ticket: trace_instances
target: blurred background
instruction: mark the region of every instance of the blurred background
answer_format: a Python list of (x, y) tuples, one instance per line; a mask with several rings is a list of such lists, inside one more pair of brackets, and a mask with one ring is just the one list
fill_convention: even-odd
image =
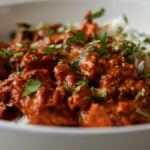
[[(13, 3), (18, 3), (19, 2), (20, 3), (20, 2), (28, 2), (28, 1), (42, 1), (42, 0), (0, 0), (0, 3), (2, 6), (3, 4), (7, 4), (11, 2), (12, 3), (13, 2)], [(45, 1), (43, 0), (43, 1)]]
[[(18, 3), (23, 2), (36, 1), (46, 1), (46, 0), (0, 0), (0, 5), (3, 5), (11, 3)], [(146, 1), (150, 1), (150, 0), (144, 0)], [(52, 0), (48, 0), (47, 1), (51, 1)], [(74, 1), (76, 0), (71, 0)], [(55, 1), (56, 0), (54, 0), (54, 1)], [(82, 1), (83, 0), (81, 0), (81, 1)], [(100, 1), (101, 0), (99, 0), (99, 1)]]

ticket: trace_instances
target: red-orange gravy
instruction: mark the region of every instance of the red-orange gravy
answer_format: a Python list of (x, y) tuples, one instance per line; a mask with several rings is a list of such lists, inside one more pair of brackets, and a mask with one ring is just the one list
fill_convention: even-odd
[[(26, 115), (30, 123), (38, 125), (59, 126), (92, 127), (100, 127), (127, 126), (137, 124), (150, 123), (150, 78), (144, 78), (135, 65), (135, 59), (132, 52), (136, 46), (133, 42), (116, 40), (112, 37), (108, 37), (101, 26), (86, 17), (92, 15), (89, 11), (82, 23), (77, 26), (68, 28), (62, 24), (57, 24), (51, 25), (47, 24), (43, 24), (40, 28), (33, 30), (26, 24), (19, 24), (19, 30), (10, 45), (0, 42), (0, 119), (9, 120), (14, 120), (24, 115)], [(117, 49), (113, 47), (116, 42), (119, 45)], [(143, 58), (139, 58), (140, 62)]]

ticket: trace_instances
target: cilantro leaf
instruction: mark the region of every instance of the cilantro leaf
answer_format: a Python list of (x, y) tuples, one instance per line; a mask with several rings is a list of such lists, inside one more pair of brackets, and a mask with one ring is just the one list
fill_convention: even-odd
[(85, 56), (90, 53), (88, 51), (84, 51), (77, 59), (73, 61), (69, 64), (67, 65), (70, 65), (76, 72), (77, 70), (77, 69), (79, 65), (80, 60)]
[(83, 101), (90, 100), (90, 96), (86, 96), (82, 98)]
[(0, 57), (2, 58), (6, 58), (6, 53), (2, 52), (0, 52)]
[(106, 46), (106, 32), (103, 30), (101, 30), (99, 40), (100, 38), (101, 49), (100, 54), (103, 55), (107, 53)]
[(144, 78), (150, 78), (150, 73), (146, 73), (148, 74), (141, 74), (141, 77)]
[(75, 92), (79, 92), (81, 89), (81, 87), (80, 86), (76, 87), (73, 91)]
[(27, 29), (31, 27), (32, 26), (26, 23), (17, 23), (18, 28), (19, 27), (22, 27), (27, 28)]
[(39, 58), (37, 56), (33, 56), (32, 59), (33, 60), (37, 60)]
[(22, 96), (26, 96), (31, 94), (37, 91), (41, 86), (41, 82), (37, 80), (32, 79), (28, 81), (25, 89), (22, 95)]
[(89, 82), (88, 76), (87, 78), (85, 75), (84, 80), (77, 81), (76, 84), (79, 85), (87, 86)]
[(9, 34), (9, 39), (12, 40), (15, 38), (16, 34), (16, 32), (15, 31), (11, 31)]
[(17, 45), (15, 46), (22, 48), (24, 47), (24, 44), (19, 42), (15, 44)]
[(2, 51), (8, 55), (11, 55), (9, 56), (13, 55), (13, 52), (9, 49), (11, 48), (1, 48)]
[(63, 85), (63, 88), (68, 91), (73, 91), (73, 88), (72, 88), (67, 85)]
[(19, 67), (16, 67), (16, 72), (18, 75), (22, 74), (22, 70), (21, 72)]
[(135, 97), (135, 99), (139, 99), (145, 96), (145, 89), (143, 87), (137, 94)]
[[(99, 53), (101, 57), (102, 56), (104, 55), (107, 54), (106, 44), (108, 44), (106, 42), (107, 38), (106, 33), (103, 29), (102, 31), (101, 29), (99, 38), (87, 44), (89, 45), (87, 48), (87, 50), (93, 51)], [(97, 48), (94, 44), (93, 46), (94, 43), (100, 43), (101, 47), (102, 48)]]
[(121, 50), (125, 53), (125, 57), (128, 58), (128, 56), (132, 55), (136, 57), (134, 58), (140, 59), (143, 55), (143, 54), (139, 52), (140, 45), (140, 41), (139, 44), (135, 45), (135, 44), (129, 41), (124, 41), (121, 45), (120, 43), (119, 49)]
[(72, 88), (67, 85), (63, 85), (63, 88), (68, 91), (73, 92), (79, 92), (81, 88), (79, 87), (81, 86), (75, 87), (77, 88)]
[(68, 38), (66, 43), (69, 45), (72, 43), (83, 44), (85, 44), (84, 37), (85, 37), (84, 33), (79, 30), (76, 32), (76, 35), (72, 37)]
[(22, 57), (24, 54), (24, 52), (16, 52), (18, 53), (14, 53), (14, 57)]
[(64, 52), (60, 50), (56, 50), (50, 47), (46, 47), (44, 53), (47, 54), (64, 54), (69, 52)]
[(128, 25), (128, 19), (126, 15), (124, 14), (123, 13), (123, 18), (126, 24), (127, 23)]
[(105, 9), (103, 8), (100, 9), (100, 10), (94, 13), (90, 16), (87, 16), (86, 19), (90, 20), (102, 17), (102, 15), (103, 17), (105, 13)]
[(139, 109), (136, 109), (136, 113), (137, 113), (145, 117), (150, 118), (150, 114), (144, 112)]
[(107, 89), (105, 88), (97, 89), (99, 88), (95, 89), (95, 95), (100, 98), (105, 99), (107, 99)]

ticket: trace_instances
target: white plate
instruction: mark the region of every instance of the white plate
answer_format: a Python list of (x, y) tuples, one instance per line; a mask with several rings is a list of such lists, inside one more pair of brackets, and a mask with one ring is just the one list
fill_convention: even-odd
[[(150, 125), (143, 125), (128, 127), (104, 128), (95, 129), (67, 128), (62, 128), (33, 126), (29, 125), (28, 126), (20, 125), (15, 124), (10, 122), (0, 121), (0, 150), (110, 150), (150, 150)], [(90, 9), (95, 10), (99, 9), (100, 7), (104, 7), (107, 9), (107, 13), (105, 17), (99, 20), (101, 22), (107, 21), (119, 16), (124, 13), (128, 16), (130, 21), (131, 25), (138, 29), (147, 33), (150, 33), (150, 2), (146, 1), (120, 0), (100, 0), (98, 1), (94, 0), (78, 1), (80, 0), (72, 1), (60, 1), (56, 0), (58, 1), (48, 2), (26, 3), (18, 5), (12, 5), (4, 6), (0, 8), (0, 40), (4, 41), (8, 40), (8, 36), (9, 32), (15, 29), (15, 24), (18, 22), (27, 22), (31, 23), (35, 25), (40, 22), (47, 22), (51, 23), (60, 22), (76, 21), (77, 22), (81, 21), (86, 11)]]

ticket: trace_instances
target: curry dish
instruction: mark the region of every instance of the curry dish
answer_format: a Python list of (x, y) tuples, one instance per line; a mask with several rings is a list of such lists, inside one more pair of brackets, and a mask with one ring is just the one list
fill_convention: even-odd
[[(124, 126), (147, 123), (150, 123), (150, 70), (148, 66), (149, 54), (145, 52), (145, 47), (126, 39), (127, 35), (122, 33), (121, 27), (115, 36), (108, 33), (109, 28), (109, 24), (100, 25), (93, 20), (104, 15), (105, 10), (101, 9), (100, 11), (94, 13), (88, 11), (81, 24), (68, 26), (60, 23), (54, 24), (50, 24), (44, 23), (33, 29), (29, 24), (23, 23), (18, 24), (19, 30), (12, 40), (11, 44), (0, 42), (0, 119), (13, 121), (22, 117), (26, 116), (30, 124), (40, 125), (57, 126), (88, 127), (101, 127)], [(127, 19), (124, 15), (124, 22), (127, 23)], [(149, 42), (147, 38), (144, 42)]]

